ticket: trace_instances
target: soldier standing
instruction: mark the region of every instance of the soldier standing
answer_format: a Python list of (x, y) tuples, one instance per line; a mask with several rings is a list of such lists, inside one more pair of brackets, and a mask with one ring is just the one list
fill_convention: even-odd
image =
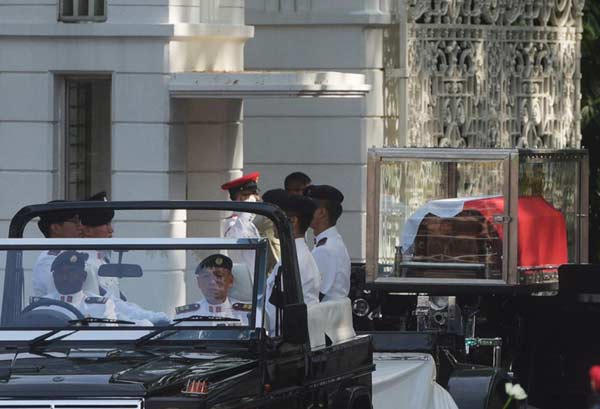
[(286, 177), (284, 181), (284, 187), (287, 192), (291, 195), (303, 195), (304, 190), (311, 185), (312, 181), (309, 176), (302, 172), (293, 172)]
[[(277, 205), (283, 209), (289, 218), (292, 226), (294, 236), (304, 302), (307, 305), (319, 303), (320, 274), (316, 263), (304, 239), (305, 234), (309, 227), (317, 206), (312, 199), (304, 196), (288, 195), (287, 199), (279, 197)], [(270, 335), (275, 335), (275, 330), (280, 321), (275, 307), (281, 307), (281, 292), (284, 291), (282, 282), (280, 261), (274, 268), (267, 280), (266, 301), (265, 309), (268, 317), (268, 326)]]
[[(255, 202), (259, 200), (258, 193), (258, 181), (260, 176), (260, 172), (255, 172), (230, 181), (222, 185), (220, 189), (228, 191), (232, 201)], [(223, 227), (224, 237), (237, 239), (244, 238), (259, 238), (260, 234), (253, 222), (255, 215), (251, 213), (243, 212), (238, 212), (225, 219)], [(229, 252), (233, 263), (239, 264), (243, 263), (253, 273), (254, 267), (255, 254), (254, 250), (233, 250)]]
[(313, 185), (306, 189), (305, 194), (315, 200), (318, 204), (311, 224), (315, 237), (315, 246), (311, 252), (321, 272), (320, 298), (325, 301), (348, 297), (350, 287), (350, 281), (351, 261), (345, 244), (336, 227), (336, 223), (343, 211), (342, 204), (344, 198), (343, 194), (333, 186), (325, 185)]

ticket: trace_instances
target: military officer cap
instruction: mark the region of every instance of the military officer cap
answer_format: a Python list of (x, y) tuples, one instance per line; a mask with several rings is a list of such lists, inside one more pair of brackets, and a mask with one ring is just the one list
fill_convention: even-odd
[(241, 192), (248, 193), (258, 193), (258, 181), (260, 177), (260, 172), (254, 172), (230, 181), (222, 185), (220, 189), (229, 191), (230, 197), (233, 201), (237, 194)]
[(81, 271), (85, 271), (85, 263), (88, 258), (88, 254), (74, 251), (64, 251), (57, 256), (53, 262), (51, 266), (51, 272), (61, 268), (67, 268), (70, 270)]
[(314, 199), (321, 200), (326, 200), (339, 203), (341, 204), (344, 200), (344, 196), (339, 190), (332, 186), (328, 185), (311, 185), (305, 189), (304, 195)]
[(290, 213), (301, 216), (312, 216), (317, 208), (317, 205), (314, 200), (306, 196), (290, 195), (283, 205), (283, 209), (286, 213)]
[(194, 274), (199, 274), (203, 269), (210, 268), (221, 267), (230, 270), (232, 269), (233, 265), (231, 258), (221, 254), (214, 254), (207, 257), (201, 261), (196, 270)]
[[(80, 212), (81, 221), (83, 225), (92, 227), (104, 225), (110, 223), (114, 217), (114, 209), (87, 209)], [(87, 201), (108, 201), (106, 192), (102, 191), (85, 200)]]
[[(62, 210), (60, 211), (52, 212), (41, 215), (38, 223), (38, 227), (43, 234), (48, 238), (49, 232), (49, 228), (51, 224), (58, 223), (63, 223), (70, 220), (74, 219), (81, 212), (69, 210)], [(48, 204), (57, 203), (63, 203), (68, 202), (65, 200), (55, 200), (48, 202)]]
[(290, 197), (289, 193), (286, 190), (278, 188), (280, 189), (274, 189), (266, 191), (262, 196), (263, 202), (273, 204), (283, 209), (285, 207), (285, 203)]

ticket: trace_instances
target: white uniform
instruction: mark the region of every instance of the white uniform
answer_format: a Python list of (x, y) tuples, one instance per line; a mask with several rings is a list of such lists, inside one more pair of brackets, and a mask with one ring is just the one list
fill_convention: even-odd
[[(96, 294), (86, 291), (80, 291), (70, 295), (63, 295), (57, 292), (54, 292), (42, 297), (62, 301), (72, 305), (76, 308), (86, 317), (113, 319), (117, 319), (114, 302), (109, 297), (102, 297)], [(66, 310), (58, 306), (49, 306), (47, 307), (39, 307), (65, 312)]]
[[(306, 305), (314, 304), (319, 302), (320, 276), (319, 270), (315, 261), (304, 239), (305, 238), (296, 238), (295, 243), (304, 301)], [(274, 334), (275, 328), (275, 315), (276, 309), (274, 305), (269, 302), (275, 283), (276, 274), (281, 264), (281, 260), (274, 268), (267, 280), (266, 298), (265, 305), (269, 325), (268, 327), (270, 334)]]
[[(249, 213), (242, 213), (240, 214), (235, 214), (224, 220), (223, 232), (225, 238), (243, 239), (244, 238), (259, 238), (260, 235), (258, 230), (252, 221), (254, 215)], [(248, 266), (249, 271), (254, 271), (255, 254), (255, 250), (230, 250), (228, 253), (234, 264), (238, 264), (243, 263)]]
[(133, 321), (140, 326), (150, 326), (154, 323), (161, 321), (166, 322), (171, 320), (165, 313), (146, 310), (134, 303), (121, 300), (119, 278), (115, 277), (98, 277), (98, 273), (100, 266), (110, 263), (109, 253), (94, 250), (85, 252), (90, 256), (86, 262), (86, 271), (90, 274), (97, 278), (98, 283), (106, 292), (106, 296), (110, 297), (115, 304), (118, 319)]
[[(54, 282), (53, 275), (51, 271), (52, 264), (56, 258), (61, 252), (61, 250), (49, 250), (41, 253), (36, 262), (33, 268), (32, 279), (33, 294), (38, 297), (45, 296), (48, 294), (57, 292)], [(94, 294), (98, 292), (98, 288), (97, 269), (94, 273), (89, 267), (86, 261), (86, 270), (88, 274), (83, 285), (83, 291), (87, 291)]]
[[(231, 322), (230, 325), (248, 325), (248, 315), (251, 311), (252, 305), (248, 304), (229, 298), (228, 298), (221, 304), (209, 304), (206, 299), (199, 301), (195, 303), (182, 306), (176, 308), (176, 312), (175, 319), (188, 317), (196, 315), (205, 316), (213, 316), (233, 318), (237, 318), (241, 322)], [(210, 322), (188, 322), (181, 325), (196, 325), (200, 326), (209, 325), (227, 325), (227, 322), (215, 322), (211, 324)]]
[(102, 288), (106, 291), (106, 295), (116, 299), (120, 298), (120, 292), (119, 279), (116, 277), (99, 277), (98, 273), (100, 266), (110, 263), (109, 253), (102, 251), (91, 250), (89, 251), (85, 251), (89, 256), (86, 262), (86, 271), (96, 277), (99, 285)]
[(341, 236), (334, 225), (322, 232), (315, 238), (316, 245), (312, 251), (312, 254), (321, 273), (321, 281), (320, 292), (324, 295), (323, 301), (339, 299), (348, 297), (350, 285), (351, 262), (345, 245)]

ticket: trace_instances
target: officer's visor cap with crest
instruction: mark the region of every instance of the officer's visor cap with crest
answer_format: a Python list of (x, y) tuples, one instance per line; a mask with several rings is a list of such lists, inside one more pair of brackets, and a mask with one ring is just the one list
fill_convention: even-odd
[(88, 258), (88, 254), (74, 251), (66, 251), (61, 253), (56, 257), (51, 266), (51, 271), (55, 271), (59, 269), (65, 269), (72, 270), (81, 271), (85, 270), (85, 263)]
[(232, 269), (233, 265), (231, 258), (221, 254), (214, 254), (207, 257), (201, 261), (196, 270), (194, 274), (199, 274), (203, 270), (207, 268), (224, 268), (230, 270)]
[[(82, 210), (80, 214), (82, 225), (94, 227), (104, 225), (110, 223), (114, 217), (114, 209), (89, 209), (87, 210)], [(105, 191), (102, 191), (85, 200), (88, 201), (108, 201), (107, 195)]]
[(254, 172), (243, 176), (239, 178), (234, 179), (222, 185), (220, 189), (229, 191), (230, 197), (233, 201), (237, 194), (242, 192), (247, 193), (251, 193), (256, 194), (258, 191), (258, 181), (260, 177), (260, 172)]

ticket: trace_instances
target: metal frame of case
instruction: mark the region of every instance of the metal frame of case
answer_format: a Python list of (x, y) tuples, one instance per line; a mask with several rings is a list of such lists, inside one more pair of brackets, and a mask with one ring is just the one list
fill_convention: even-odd
[[(473, 287), (501, 290), (506, 288), (519, 286), (519, 271), (517, 266), (518, 226), (519, 167), (521, 160), (535, 161), (564, 160), (577, 162), (579, 174), (576, 201), (577, 221), (576, 253), (574, 263), (586, 263), (588, 256), (588, 232), (587, 217), (588, 195), (587, 181), (589, 176), (588, 155), (586, 150), (529, 150), (507, 149), (456, 149), (434, 148), (381, 148), (370, 150), (368, 154), (367, 191), (366, 270), (368, 283), (391, 288), (410, 291), (421, 289), (425, 286), (430, 289), (449, 286), (455, 289), (462, 287), (468, 288)], [(379, 231), (380, 211), (379, 200), (381, 192), (381, 164), (387, 162), (406, 161), (411, 160), (437, 160), (442, 161), (463, 160), (470, 161), (503, 161), (504, 184), (502, 190), (506, 204), (503, 217), (504, 231), (503, 250), (502, 263), (502, 279), (453, 279), (429, 278), (377, 277), (379, 250)]]

